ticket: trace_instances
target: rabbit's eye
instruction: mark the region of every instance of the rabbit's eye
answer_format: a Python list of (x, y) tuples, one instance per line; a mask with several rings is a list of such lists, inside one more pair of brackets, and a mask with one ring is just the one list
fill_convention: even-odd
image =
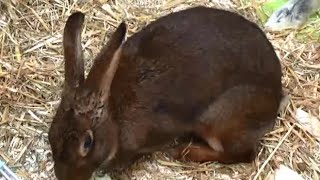
[(94, 140), (93, 138), (93, 134), (91, 130), (87, 130), (84, 135), (79, 148), (79, 154), (83, 157), (85, 157), (89, 152), (93, 145)]
[(93, 141), (90, 135), (87, 135), (85, 139), (84, 146), (85, 150), (86, 149), (92, 148), (91, 147), (93, 143)]

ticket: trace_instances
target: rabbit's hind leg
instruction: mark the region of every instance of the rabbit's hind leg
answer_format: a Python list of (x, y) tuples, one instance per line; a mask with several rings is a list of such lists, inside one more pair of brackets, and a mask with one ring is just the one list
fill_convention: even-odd
[(185, 143), (180, 145), (179, 145), (174, 148), (170, 149), (168, 152), (172, 158), (177, 160), (184, 161), (190, 161), (197, 162), (201, 163), (210, 161), (214, 161), (218, 160), (221, 155), (220, 152), (216, 151), (215, 151), (209, 146), (205, 144), (201, 143)]
[(176, 158), (181, 159), (182, 157), (187, 160), (199, 162), (212, 161), (216, 161), (227, 164), (233, 163), (250, 162), (256, 157), (256, 148), (260, 138), (266, 133), (272, 129), (274, 125), (281, 98), (280, 95), (276, 95), (271, 91), (253, 86), (238, 86), (229, 90), (216, 99), (201, 116), (195, 127), (195, 134), (203, 139), (207, 144), (204, 145), (194, 144), (190, 146), (186, 145), (182, 145), (176, 148), (173, 154)]
[[(220, 150), (215, 150), (216, 147), (212, 148), (212, 145), (201, 143), (191, 143), (187, 144), (187, 143), (179, 145), (168, 152), (174, 159), (182, 161), (190, 161), (202, 163), (207, 162), (211, 162), (215, 161), (226, 164), (239, 163), (248, 163), (254, 160), (256, 153), (256, 147), (254, 143), (250, 140), (243, 140), (246, 136), (238, 137), (233, 137), (229, 136), (222, 139), (223, 143), (223, 150), (219, 149)], [(214, 143), (220, 143), (219, 141)]]

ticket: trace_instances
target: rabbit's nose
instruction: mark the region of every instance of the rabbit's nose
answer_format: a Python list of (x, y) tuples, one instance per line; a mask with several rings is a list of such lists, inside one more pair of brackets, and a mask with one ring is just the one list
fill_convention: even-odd
[(57, 179), (60, 180), (71, 180), (76, 179), (76, 176), (72, 175), (72, 172), (74, 172), (74, 171), (70, 171), (70, 168), (69, 168), (65, 165), (61, 163), (56, 163), (54, 167), (55, 174)]

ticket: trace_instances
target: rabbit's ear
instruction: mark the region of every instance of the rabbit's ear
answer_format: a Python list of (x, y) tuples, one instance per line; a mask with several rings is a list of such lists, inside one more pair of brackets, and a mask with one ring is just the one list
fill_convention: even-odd
[(84, 82), (84, 66), (82, 50), (81, 43), (81, 39), (82, 23), (83, 25), (85, 15), (83, 13), (79, 12), (75, 12), (68, 18), (64, 29), (63, 39), (63, 43), (65, 63), (65, 91), (69, 91), (76, 88), (77, 87)]
[(92, 68), (88, 75), (85, 83), (85, 87), (99, 94), (101, 99), (100, 100), (104, 101), (108, 98), (109, 94), (110, 87), (115, 73), (117, 69), (119, 61), (121, 56), (122, 44), (125, 38), (127, 29), (125, 22), (122, 22), (117, 28), (110, 38), (107, 44), (103, 47), (101, 51), (98, 55), (95, 60)]

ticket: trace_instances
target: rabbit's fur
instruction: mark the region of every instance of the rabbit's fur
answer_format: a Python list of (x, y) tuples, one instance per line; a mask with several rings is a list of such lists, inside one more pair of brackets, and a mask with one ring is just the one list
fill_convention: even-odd
[[(200, 162), (217, 161), (224, 163), (251, 162), (255, 157), (256, 153), (255, 149), (260, 137), (273, 128), (282, 96), (281, 75), (281, 66), (273, 47), (259, 27), (255, 24), (232, 12), (199, 6), (164, 16), (151, 23), (139, 32), (128, 38), (125, 42), (126, 26), (124, 22), (120, 24), (96, 58), (93, 67), (85, 80), (80, 36), (84, 15), (78, 11), (67, 19), (63, 39), (65, 62), (65, 84), (60, 105), (53, 120), (49, 133), (49, 139), (52, 149), (56, 175), (60, 180), (68, 179), (87, 180), (98, 167), (104, 167), (110, 170), (125, 168), (142, 155), (162, 149), (176, 138), (191, 135), (201, 139), (205, 142), (191, 145), (181, 144), (167, 151), (175, 158)], [(181, 154), (186, 147), (190, 150), (188, 154)]]

